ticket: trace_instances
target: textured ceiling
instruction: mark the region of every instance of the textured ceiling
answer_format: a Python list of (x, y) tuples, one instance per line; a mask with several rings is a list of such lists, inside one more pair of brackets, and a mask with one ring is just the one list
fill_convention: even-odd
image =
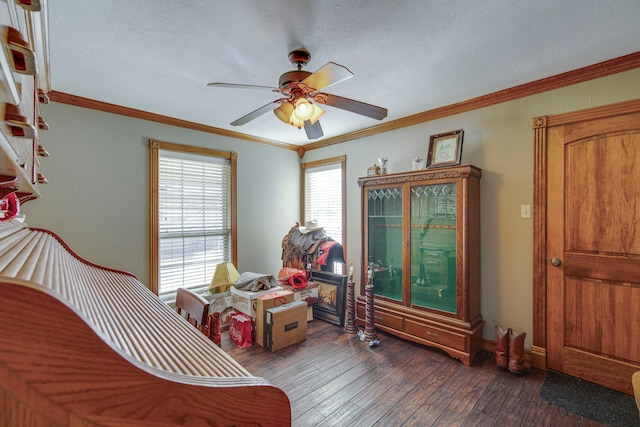
[[(240, 128), (229, 123), (281, 96), (268, 91), (206, 87), (210, 81), (270, 86), (277, 86), (280, 74), (293, 69), (287, 54), (295, 48), (304, 47), (313, 55), (306, 70), (314, 71), (330, 61), (346, 66), (355, 76), (328, 88), (325, 92), (388, 108), (389, 121), (640, 51), (640, 0), (513, 0), (449, 0), (347, 0), (340, 1), (318, 0), (236, 0), (227, 2), (206, 0), (79, 1), (59, 0), (48, 1), (52, 90), (300, 146), (309, 142), (304, 131), (280, 122), (270, 111)], [(379, 121), (327, 106), (321, 121), (325, 139), (377, 125)]]

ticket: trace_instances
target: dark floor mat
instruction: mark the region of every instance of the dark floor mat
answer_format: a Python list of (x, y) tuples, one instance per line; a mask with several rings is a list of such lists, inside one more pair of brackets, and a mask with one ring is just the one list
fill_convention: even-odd
[(634, 397), (582, 380), (554, 371), (549, 370), (539, 393), (540, 398), (550, 403), (612, 427), (625, 427), (640, 426), (640, 419)]

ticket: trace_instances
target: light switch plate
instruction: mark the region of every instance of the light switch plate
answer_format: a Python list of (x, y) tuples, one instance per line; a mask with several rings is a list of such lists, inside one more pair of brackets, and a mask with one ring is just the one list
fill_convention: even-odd
[(531, 206), (529, 205), (521, 205), (521, 218), (531, 218)]

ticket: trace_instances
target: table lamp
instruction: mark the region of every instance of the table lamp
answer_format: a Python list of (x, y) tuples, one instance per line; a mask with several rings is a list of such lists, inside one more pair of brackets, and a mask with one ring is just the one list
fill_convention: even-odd
[(212, 293), (224, 292), (229, 291), (231, 286), (236, 282), (240, 275), (237, 270), (231, 262), (225, 262), (217, 265), (209, 290)]

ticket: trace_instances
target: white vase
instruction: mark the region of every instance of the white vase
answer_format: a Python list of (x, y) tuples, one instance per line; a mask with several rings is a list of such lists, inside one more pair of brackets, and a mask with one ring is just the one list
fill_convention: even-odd
[(388, 159), (386, 158), (378, 158), (378, 162), (380, 169), (380, 173), (382, 174), (386, 174), (387, 172), (387, 165)]
[(412, 162), (412, 168), (415, 172), (415, 170), (420, 170), (424, 168), (424, 159), (419, 158), (421, 157), (416, 157)]

